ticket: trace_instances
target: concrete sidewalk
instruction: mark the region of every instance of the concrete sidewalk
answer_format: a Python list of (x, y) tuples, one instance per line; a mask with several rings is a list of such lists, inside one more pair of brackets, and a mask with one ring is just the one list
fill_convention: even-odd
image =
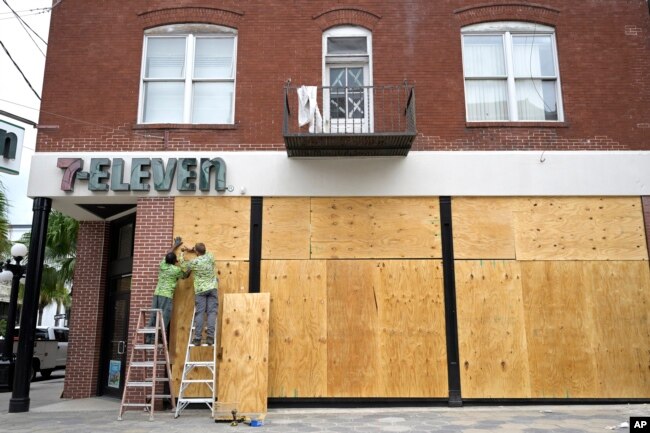
[[(384, 432), (443, 433), (474, 433), (497, 432), (548, 433), (553, 432), (572, 433), (585, 432), (630, 431), (625, 425), (631, 416), (650, 416), (650, 404), (633, 405), (535, 406), (509, 406), (448, 408), (444, 407), (422, 408), (306, 409), (271, 409), (262, 427), (254, 428), (267, 433), (291, 433), (306, 432), (339, 433), (355, 432), (364, 433)], [(234, 428), (228, 423), (216, 423), (212, 420), (208, 409), (186, 409), (178, 419), (174, 419), (172, 412), (156, 412), (154, 421), (149, 421), (148, 414), (141, 411), (129, 411), (124, 414), (123, 421), (117, 421), (119, 401), (111, 398), (100, 397), (76, 400), (63, 400), (59, 399), (63, 386), (63, 378), (55, 377), (50, 380), (32, 383), (30, 394), (31, 402), (30, 413), (9, 414), (7, 410), (11, 393), (0, 393), (0, 429), (4, 431), (61, 433), (78, 432), (131, 432), (135, 433), (154, 432), (228, 432), (253, 429), (244, 423)]]

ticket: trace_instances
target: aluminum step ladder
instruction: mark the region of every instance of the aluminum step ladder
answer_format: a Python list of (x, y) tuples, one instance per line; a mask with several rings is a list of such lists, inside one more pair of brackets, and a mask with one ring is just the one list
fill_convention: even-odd
[[(195, 331), (194, 324), (194, 313), (192, 316), (192, 323), (189, 332), (185, 360), (174, 418), (178, 418), (183, 410), (190, 404), (195, 403), (202, 403), (206, 404), (212, 413), (216, 397), (215, 387), (216, 379), (216, 341), (213, 342), (212, 349), (212, 360), (202, 361), (192, 360), (191, 355), (192, 351), (200, 350), (199, 347), (192, 344), (192, 339)], [(212, 395), (199, 397), (185, 397), (188, 387), (194, 384), (206, 384)], [(189, 373), (196, 370), (205, 373), (210, 372), (210, 378), (192, 379), (188, 378)]]
[[(142, 408), (150, 414), (149, 420), (154, 420), (154, 408), (156, 399), (167, 399), (171, 401), (172, 409), (176, 409), (175, 401), (171, 384), (171, 375), (170, 360), (161, 309), (141, 309), (139, 313), (136, 330), (131, 341), (132, 347), (126, 375), (124, 390), (119, 411), (118, 420), (122, 420), (123, 413), (130, 408)], [(157, 388), (160, 383), (166, 383), (170, 394), (157, 394)], [(137, 393), (139, 401), (135, 402), (127, 401), (127, 395), (130, 390)], [(149, 327), (147, 318), (155, 314), (155, 327)], [(153, 337), (153, 344), (147, 343), (147, 336)], [(131, 376), (136, 371), (136, 380), (131, 380)], [(162, 373), (167, 377), (158, 377)], [(144, 396), (141, 394), (144, 389)]]

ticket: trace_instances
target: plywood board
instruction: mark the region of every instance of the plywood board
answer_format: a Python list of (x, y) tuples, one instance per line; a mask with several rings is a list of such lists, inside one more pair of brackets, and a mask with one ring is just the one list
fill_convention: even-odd
[[(173, 385), (177, 395), (180, 383), (189, 335), (193, 319), (194, 301), (193, 278), (191, 277), (185, 280), (180, 280), (174, 297), (174, 306), (170, 328), (170, 354), (172, 366), (172, 377)], [(249, 266), (248, 262), (217, 262), (216, 266), (219, 279), (219, 310), (217, 320), (217, 347), (220, 347), (221, 329), (220, 331), (222, 313), (223, 297), (225, 293), (248, 293), (248, 278)], [(212, 395), (209, 389), (205, 384), (194, 384), (189, 386), (185, 394), (189, 397), (195, 397)], [(209, 360), (213, 359), (212, 349), (207, 347), (200, 347), (192, 349), (193, 360)], [(196, 379), (209, 377), (207, 371), (195, 370), (190, 377)]]
[(454, 197), (452, 201), (452, 212), (454, 244), (454, 255), (456, 259), (515, 259), (515, 243), (514, 214), (518, 200), (511, 198), (487, 197)]
[(439, 208), (438, 198), (426, 198), (312, 198), (311, 203), (311, 259), (360, 258), (441, 258)]
[(448, 387), (442, 264), (437, 260), (395, 260), (375, 262), (372, 267), (378, 314), (379, 364), (379, 375), (375, 379), (380, 385), (377, 396), (382, 397), (448, 397)]
[(327, 274), (325, 261), (265, 260), (262, 262), (261, 283), (261, 292), (269, 292), (271, 302), (269, 348), (269, 397), (326, 397), (327, 390)]
[(609, 197), (605, 198), (577, 197), (533, 198), (522, 201), (521, 207), (515, 214), (516, 256), (518, 260), (648, 260), (641, 202), (638, 197)]
[(447, 379), (444, 305), (441, 264), (434, 260), (374, 261), (370, 260), (338, 261), (327, 261), (328, 346), (327, 355), (328, 361), (327, 380), (329, 397), (447, 397)]
[(455, 262), (459, 347), (462, 395), (465, 398), (527, 398), (531, 397), (528, 357), (520, 267), (517, 261), (460, 260)]
[(263, 205), (262, 259), (297, 259), (308, 260), (310, 255), (310, 198), (276, 198), (264, 198)]
[(362, 397), (379, 396), (381, 387), (377, 380), (381, 376), (379, 357), (378, 309), (375, 291), (373, 287), (373, 267), (375, 263), (371, 261), (328, 261), (327, 266), (327, 325), (328, 341), (327, 396), (332, 397)]
[(591, 398), (599, 396), (599, 380), (596, 359), (597, 348), (595, 340), (596, 323), (598, 319), (594, 315), (592, 291), (586, 282), (588, 277), (583, 263), (568, 261), (552, 262), (521, 262), (522, 280), (522, 287), (529, 359), (531, 398)]
[(221, 345), (223, 357), (219, 371), (219, 378), (218, 401), (222, 403), (235, 403), (239, 412), (265, 413), (267, 408), (268, 373), (269, 314), (270, 296), (267, 292), (255, 294), (228, 294), (224, 295), (222, 336)]
[(212, 252), (217, 260), (248, 260), (250, 244), (250, 217), (251, 201), (249, 197), (176, 197), (174, 208), (174, 235), (183, 237), (184, 245), (191, 246), (198, 242), (204, 242), (208, 251)]
[(650, 317), (648, 313), (650, 304), (650, 269), (645, 261), (625, 261), (623, 262), (583, 262), (586, 284), (591, 287), (595, 321), (594, 337), (596, 352), (596, 362), (600, 387), (597, 398), (650, 398)]

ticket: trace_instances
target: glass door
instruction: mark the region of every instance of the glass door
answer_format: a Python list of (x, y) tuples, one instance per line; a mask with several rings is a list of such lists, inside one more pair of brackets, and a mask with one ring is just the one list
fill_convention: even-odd
[(131, 276), (124, 276), (113, 280), (110, 284), (110, 291), (108, 299), (106, 323), (106, 337), (104, 341), (104, 362), (101, 383), (101, 394), (121, 397), (123, 392), (127, 361), (130, 300)]
[(110, 235), (111, 242), (109, 256), (107, 289), (105, 302), (101, 365), (98, 388), (100, 394), (121, 398), (124, 387), (128, 349), (130, 304), (131, 288), (131, 278), (133, 263), (133, 244), (135, 229), (135, 213), (121, 219), (111, 222)]
[(329, 116), (331, 133), (359, 133), (370, 132), (369, 119), (369, 104), (366, 67), (361, 66), (329, 66)]

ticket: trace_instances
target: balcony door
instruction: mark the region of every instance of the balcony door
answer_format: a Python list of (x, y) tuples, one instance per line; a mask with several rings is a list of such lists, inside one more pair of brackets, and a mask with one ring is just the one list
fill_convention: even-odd
[(324, 75), (323, 79), (324, 133), (373, 133), (373, 124), (372, 120), (373, 108), (371, 49), (371, 33), (367, 30), (359, 27), (347, 26), (331, 28), (324, 33), (323, 42), (323, 59)]

